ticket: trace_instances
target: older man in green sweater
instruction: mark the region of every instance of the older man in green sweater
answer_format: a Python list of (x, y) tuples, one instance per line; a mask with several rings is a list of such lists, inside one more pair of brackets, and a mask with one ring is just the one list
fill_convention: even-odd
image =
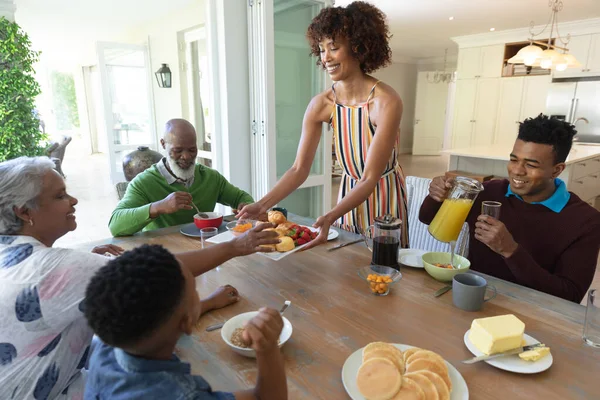
[(145, 231), (192, 222), (195, 212), (192, 202), (203, 212), (213, 211), (217, 202), (233, 208), (239, 208), (254, 201), (248, 193), (232, 185), (217, 171), (195, 162), (198, 151), (196, 141), (196, 131), (191, 123), (183, 119), (172, 119), (166, 123), (164, 135), (160, 141), (168, 156), (137, 176), (131, 181), (123, 198), (112, 213), (109, 225), (111, 233), (115, 236), (131, 235), (141, 230)]

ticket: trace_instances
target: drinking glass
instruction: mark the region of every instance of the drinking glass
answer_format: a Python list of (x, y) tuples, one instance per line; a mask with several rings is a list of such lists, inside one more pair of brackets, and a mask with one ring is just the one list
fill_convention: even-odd
[(499, 220), (500, 216), (501, 203), (500, 202), (492, 201), (483, 201), (482, 204), (482, 210), (481, 214), (490, 216), (497, 220)]
[(600, 305), (596, 293), (596, 288), (589, 291), (585, 318), (583, 336), (584, 343), (594, 347), (600, 348)]
[(210, 227), (206, 228), (201, 228), (200, 233), (202, 248), (204, 248), (206, 239), (208, 239), (218, 234), (218, 229), (213, 227)]

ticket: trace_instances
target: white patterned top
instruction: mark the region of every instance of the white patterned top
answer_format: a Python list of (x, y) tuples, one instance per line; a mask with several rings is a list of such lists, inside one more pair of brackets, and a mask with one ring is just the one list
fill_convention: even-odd
[(49, 248), (32, 237), (24, 236), (0, 236), (0, 399), (38, 400), (55, 399), (83, 399), (85, 379), (81, 372), (89, 356), (89, 350), (93, 333), (87, 324), (80, 305), (84, 297), (86, 287), (93, 274), (109, 260), (105, 256), (68, 249)]

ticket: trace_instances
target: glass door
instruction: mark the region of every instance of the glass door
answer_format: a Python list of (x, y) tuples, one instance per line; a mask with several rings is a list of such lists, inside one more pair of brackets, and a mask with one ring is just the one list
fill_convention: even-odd
[(214, 152), (213, 134), (214, 130), (213, 117), (211, 110), (213, 102), (210, 90), (210, 79), (209, 62), (207, 50), (206, 32), (204, 26), (188, 31), (183, 34), (182, 46), (184, 50), (185, 64), (184, 62), (185, 79), (182, 79), (182, 92), (185, 96), (184, 103), (188, 103), (184, 110), (184, 117), (192, 122), (197, 131), (198, 151), (198, 162), (209, 167), (213, 167)]
[[(312, 97), (326, 89), (327, 82), (325, 73), (315, 65), (315, 59), (309, 55), (310, 49), (305, 34), (311, 21), (324, 6), (332, 5), (330, 1), (316, 0), (270, 0), (250, 5), (250, 34), (251, 74), (253, 154), (253, 184), (256, 197), (264, 195), (293, 164), (302, 132), (302, 122), (306, 108)], [(279, 204), (295, 214), (316, 218), (331, 208), (331, 135), (324, 123), (322, 138), (308, 178), (302, 186)]]
[(140, 146), (144, 146), (157, 150), (157, 140), (154, 127), (154, 117), (152, 111), (152, 107), (149, 64), (147, 48), (144, 46), (123, 44), (97, 43), (98, 67), (100, 74), (100, 89), (102, 93), (103, 103), (104, 129), (110, 166), (110, 175), (113, 183), (125, 181), (122, 166), (122, 160), (127, 154)]

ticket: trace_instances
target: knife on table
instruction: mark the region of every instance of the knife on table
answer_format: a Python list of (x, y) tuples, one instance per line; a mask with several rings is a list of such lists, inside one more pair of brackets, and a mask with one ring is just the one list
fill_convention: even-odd
[(327, 249), (327, 251), (330, 251), (338, 249), (343, 247), (363, 241), (362, 237), (361, 239), (357, 239), (353, 241), (342, 243)]
[(462, 361), (462, 363), (467, 364), (472, 364), (480, 361), (484, 361), (505, 356), (519, 354), (523, 352), (535, 349), (540, 347), (544, 347), (545, 345), (541, 343), (535, 343), (537, 344), (528, 345), (513, 349), (505, 352), (488, 355), (484, 355), (465, 360)]

